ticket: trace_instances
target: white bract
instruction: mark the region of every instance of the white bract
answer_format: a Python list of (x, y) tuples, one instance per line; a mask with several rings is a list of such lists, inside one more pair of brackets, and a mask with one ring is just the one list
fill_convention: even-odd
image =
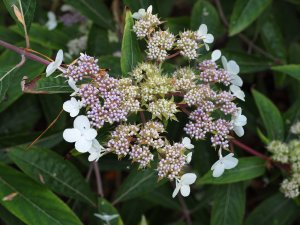
[(61, 50), (59, 50), (56, 56), (55, 61), (52, 62), (47, 66), (46, 71), (46, 77), (50, 76), (51, 74), (55, 72), (55, 70), (58, 70), (56, 69), (63, 71), (62, 67), (61, 69), (60, 67), (63, 61), (63, 51)]
[(247, 124), (247, 120), (246, 116), (242, 115), (242, 110), (239, 106), (238, 111), (238, 112), (234, 113), (236, 114), (232, 116), (232, 120), (231, 120), (233, 125), (233, 129), (236, 134), (240, 137), (244, 135), (244, 131), (243, 126), (245, 126)]
[(45, 24), (48, 29), (48, 30), (52, 30), (56, 28), (57, 27), (57, 23), (56, 16), (53, 12), (49, 11), (47, 14), (48, 18), (48, 20), (46, 24)]
[(232, 95), (239, 99), (243, 101), (245, 101), (245, 94), (241, 89), (240, 87), (235, 85), (231, 85), (230, 88), (230, 92), (231, 90)]
[(194, 183), (195, 182), (197, 177), (196, 174), (192, 173), (187, 173), (182, 176), (181, 177), (180, 179), (176, 179), (176, 186), (172, 195), (173, 198), (177, 195), (180, 190), (181, 195), (185, 197), (187, 197), (190, 193), (190, 185)]
[(214, 39), (213, 35), (206, 32), (208, 32), (207, 26), (205, 24), (201, 24), (197, 32), (197, 34), (203, 42), (205, 46), (207, 51), (209, 51), (209, 47), (208, 44), (213, 43)]
[(80, 90), (76, 85), (76, 83), (74, 79), (70, 78), (69, 77), (68, 84), (74, 91), (70, 96), (75, 96), (78, 92)]
[(231, 84), (241, 87), (243, 85), (243, 81), (242, 80), (238, 74), (240, 71), (240, 69), (237, 63), (233, 60), (227, 61), (226, 57), (224, 56), (222, 56), (222, 60), (223, 68), (228, 72), (230, 76), (230, 80)]
[(93, 141), (96, 137), (98, 132), (94, 129), (90, 128), (90, 123), (87, 117), (82, 115), (79, 115), (74, 121), (74, 128), (65, 129), (63, 133), (63, 137), (67, 142), (74, 143), (75, 141), (75, 149), (80, 152), (82, 153), (87, 152), (91, 149)]
[(104, 147), (101, 145), (100, 144), (95, 138), (92, 142), (92, 145), (89, 151), (88, 151), (90, 154), (88, 158), (88, 161), (98, 161), (100, 157), (102, 157), (106, 151)]
[(214, 62), (220, 59), (221, 55), (221, 51), (217, 49), (213, 51), (211, 55), (211, 61), (215, 61)]
[(146, 9), (139, 9), (138, 12), (133, 13), (132, 17), (135, 19), (139, 20), (143, 18), (146, 14), (146, 13), (151, 14), (152, 14), (152, 10), (153, 8), (151, 4), (147, 9), (147, 13), (145, 10)]
[(82, 107), (83, 106), (81, 101), (80, 100), (76, 100), (73, 96), (71, 99), (65, 102), (64, 101), (63, 107), (64, 111), (68, 112), (72, 118), (73, 117), (74, 117), (78, 115), (80, 110)]
[(193, 149), (194, 147), (193, 143), (192, 145), (191, 142), (190, 138), (186, 137), (184, 139), (183, 137), (182, 143), (186, 149)]
[(189, 164), (191, 162), (193, 153), (191, 152), (187, 154), (186, 157), (186, 162)]
[(223, 158), (220, 152), (219, 154), (219, 160), (214, 163), (211, 168), (212, 171), (213, 169), (213, 177), (219, 177), (224, 173), (225, 169), (231, 169), (238, 165), (238, 159), (233, 157), (234, 154), (232, 153), (229, 154), (224, 157)]
[(110, 221), (120, 216), (116, 214), (109, 215), (107, 214), (102, 213), (104, 214), (96, 214), (95, 212), (94, 217), (95, 215), (98, 219), (99, 218), (108, 224), (110, 224)]

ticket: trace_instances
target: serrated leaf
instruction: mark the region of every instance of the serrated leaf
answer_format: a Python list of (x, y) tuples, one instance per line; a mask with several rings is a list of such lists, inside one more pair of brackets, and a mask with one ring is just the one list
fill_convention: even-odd
[(233, 11), (231, 15), (229, 27), (229, 35), (232, 36), (242, 31), (246, 28), (253, 22), (257, 19), (260, 14), (267, 8), (267, 6), (271, 4), (272, 0), (237, 0), (235, 3)]
[(121, 65), (122, 75), (126, 77), (132, 70), (140, 60), (141, 56), (141, 54), (139, 46), (137, 40), (137, 38), (132, 29), (134, 22), (132, 17), (132, 13), (130, 11), (126, 11), (125, 23), (124, 34), (123, 33), (122, 47), (121, 52), (122, 50), (121, 59)]
[(271, 67), (272, 70), (284, 73), (298, 80), (300, 80), (300, 64), (291, 64), (287, 65), (275, 66)]
[(38, 147), (32, 147), (27, 150), (21, 147), (16, 147), (11, 149), (8, 154), (9, 156), (17, 165), (19, 167), (28, 175), (37, 181), (42, 183), (54, 191), (65, 196), (80, 200), (89, 204), (96, 207), (95, 199), (91, 191), (84, 179), (76, 167), (68, 161), (64, 160), (63, 158), (52, 151), (47, 149), (43, 149)]
[(256, 105), (258, 109), (265, 128), (267, 132), (267, 135), (270, 140), (283, 140), (284, 138), (284, 123), (281, 114), (276, 106), (265, 96), (259, 92), (255, 90), (252, 90), (252, 92)]
[(266, 225), (264, 224), (273, 225), (290, 225), (298, 218), (300, 211), (299, 207), (290, 199), (285, 197), (280, 193), (278, 193), (265, 200), (252, 211), (249, 215), (246, 220), (245, 225)]
[(240, 225), (242, 224), (245, 208), (245, 203), (246, 199), (244, 187), (244, 183), (235, 183), (231, 184), (221, 185), (217, 187), (216, 186), (213, 208), (212, 210), (211, 225)]
[[(99, 198), (98, 203), (99, 214), (98, 212), (96, 216), (102, 223), (100, 224), (107, 225), (105, 224), (116, 225), (123, 225), (123, 222), (121, 217), (119, 213), (115, 207), (109, 202), (105, 199), (103, 198)], [(111, 216), (111, 219), (106, 221), (105, 220), (105, 216)]]
[(209, 2), (204, 0), (198, 0), (194, 5), (192, 10), (191, 21), (191, 29), (196, 30), (198, 30), (200, 25), (202, 24), (206, 24), (208, 28), (208, 32), (213, 34), (215, 36), (219, 36), (223, 34), (220, 32), (221, 26), (218, 12), (217, 11), (213, 5)]
[(29, 30), (31, 23), (34, 17), (34, 14), (36, 6), (36, 0), (25, 0), (27, 1), (21, 0), (3, 0), (4, 3), (11, 16), (12, 16), (17, 23), (21, 32), (23, 33), (23, 25), (20, 23), (15, 14), (12, 6), (15, 5), (20, 11), (21, 9), (19, 3), (20, 2), (21, 2), (24, 15), (25, 23), (28, 30)]
[[(66, 204), (45, 187), (37, 183), (30, 178), (10, 167), (0, 164), (0, 203), (9, 211), (25, 223), (32, 225), (82, 225), (81, 221), (77, 217)], [(3, 201), (4, 198), (7, 201)]]
[(66, 3), (72, 6), (88, 18), (98, 25), (104, 28), (109, 29), (113, 29), (113, 24), (112, 17), (110, 12), (103, 1), (104, 0), (96, 0), (98, 1), (92, 0), (65, 0), (65, 4)]
[(249, 180), (260, 176), (264, 174), (265, 172), (265, 161), (259, 158), (255, 157), (246, 157), (242, 158), (239, 158), (239, 162), (237, 166), (234, 168), (229, 170), (225, 170), (224, 174), (220, 177), (216, 178), (212, 176), (212, 171), (208, 171), (204, 176), (198, 179), (197, 183), (198, 185), (209, 184), (226, 184), (233, 183), (241, 181)]
[(150, 169), (145, 169), (147, 170), (139, 171), (135, 170), (130, 173), (130, 174), (123, 183), (118, 191), (116, 195), (116, 198), (114, 202), (119, 202), (124, 201), (138, 197), (142, 195), (150, 192), (163, 183), (163, 181), (158, 182), (157, 180), (157, 176), (154, 171)]

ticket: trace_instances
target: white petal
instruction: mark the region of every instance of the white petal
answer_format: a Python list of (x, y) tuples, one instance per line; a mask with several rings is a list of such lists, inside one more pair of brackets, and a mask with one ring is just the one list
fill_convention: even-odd
[(219, 177), (224, 173), (225, 167), (224, 169), (224, 164), (222, 162), (218, 161), (218, 163), (214, 166), (213, 173), (213, 177)]
[(234, 128), (233, 129), (237, 136), (242, 137), (244, 134), (244, 130), (242, 126), (234, 126)]
[(172, 194), (173, 199), (178, 193), (181, 187), (181, 185), (177, 182), (176, 181), (176, 186)]
[(183, 185), (180, 189), (180, 191), (182, 196), (185, 197), (189, 196), (190, 192), (190, 186), (188, 185)]
[(132, 14), (132, 17), (137, 20), (139, 20), (141, 17), (139, 13), (137, 12), (136, 12)]
[(71, 100), (74, 99), (75, 99), (76, 103), (77, 102), (75, 98), (70, 98), (72, 99), (70, 100), (69, 100), (65, 102), (64, 101), (63, 107), (64, 111), (68, 112), (70, 113), (75, 107), (76, 109), (76, 105), (74, 104), (74, 100)]
[(182, 144), (183, 144), (185, 148), (189, 149), (193, 149), (195, 147), (193, 146), (195, 145), (191, 144), (191, 140), (187, 137), (185, 137), (184, 139), (183, 137)]
[(217, 49), (218, 50), (214, 50), (211, 55), (211, 60), (215, 62), (216, 61), (221, 57), (221, 51)]
[(93, 161), (98, 161), (100, 157), (100, 153), (93, 152), (95, 153), (90, 153), (89, 158), (88, 156), (88, 161), (92, 162)]
[(190, 163), (192, 159), (192, 154), (194, 153), (191, 152), (187, 154), (186, 157), (186, 162), (189, 164)]
[(80, 110), (79, 108), (74, 108), (71, 112), (70, 110), (70, 115), (71, 117), (75, 117), (79, 114)]
[(71, 77), (68, 81), (68, 85), (76, 92), (80, 89), (76, 86), (76, 83)]
[(225, 56), (222, 56), (221, 59), (223, 67), (226, 71), (228, 71), (227, 60)]
[(87, 129), (83, 131), (83, 135), (86, 140), (90, 140), (91, 141), (96, 138), (97, 134), (97, 131), (94, 129), (93, 129), (89, 128), (91, 129)]
[(241, 115), (237, 117), (236, 117), (234, 121), (234, 125), (237, 126), (245, 126), (247, 124), (247, 120), (246, 116), (242, 115)]
[(81, 115), (77, 117), (76, 118), (74, 121), (74, 128), (76, 128), (80, 130), (82, 132), (86, 131), (85, 130), (90, 128), (90, 123), (87, 116)]
[(231, 75), (230, 77), (230, 81), (233, 85), (240, 86), (240, 88), (243, 84), (243, 81), (240, 76), (236, 75)]
[(52, 30), (56, 28), (57, 24), (57, 22), (55, 14), (53, 12), (49, 11), (47, 14), (48, 18), (48, 20), (46, 24), (46, 25), (48, 29), (48, 30)]
[(151, 4), (147, 9), (147, 13), (152, 14), (152, 13), (153, 8)]
[(184, 174), (181, 178), (181, 183), (184, 185), (188, 185), (193, 184), (196, 180), (197, 177), (196, 174), (192, 173), (188, 173)]
[(244, 101), (245, 101), (245, 95), (243, 91), (237, 86), (236, 85), (232, 85), (231, 84), (230, 89), (234, 96)]
[(228, 63), (228, 71), (233, 74), (236, 75), (240, 72), (240, 69), (238, 65), (234, 60), (230, 60)]
[(203, 41), (206, 43), (213, 43), (214, 39), (214, 38), (212, 34), (207, 34)]
[(90, 149), (92, 145), (92, 141), (86, 140), (86, 139), (82, 137), (77, 141), (75, 143), (75, 149), (80, 152), (83, 153), (88, 152)]
[(207, 26), (205, 24), (201, 24), (198, 30), (198, 31), (201, 37), (202, 36), (207, 34)]
[(71, 128), (73, 129), (65, 129), (63, 133), (63, 137), (65, 141), (72, 143), (75, 142), (80, 139), (81, 133), (78, 129)]
[(210, 48), (209, 45), (204, 42), (205, 47), (208, 52)]
[(54, 74), (54, 72), (57, 68), (55, 66), (55, 62), (52, 62), (47, 66), (46, 71), (46, 77), (50, 76), (53, 72)]
[(231, 153), (229, 154), (223, 158), (223, 161), (225, 169), (231, 169), (237, 166), (238, 162), (238, 159), (232, 156), (234, 155)]

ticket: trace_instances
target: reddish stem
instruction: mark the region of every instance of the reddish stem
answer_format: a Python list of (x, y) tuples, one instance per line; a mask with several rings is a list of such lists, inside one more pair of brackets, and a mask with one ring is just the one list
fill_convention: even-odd
[(170, 55), (166, 57), (166, 59), (170, 59), (175, 57), (179, 55), (180, 53), (181, 52), (177, 52), (175, 53)]
[(145, 116), (143, 111), (140, 111), (140, 117), (143, 124), (143, 126), (146, 122)]

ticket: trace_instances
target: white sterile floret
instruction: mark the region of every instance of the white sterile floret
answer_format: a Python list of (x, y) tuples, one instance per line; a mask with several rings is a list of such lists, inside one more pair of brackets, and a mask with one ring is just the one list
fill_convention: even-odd
[(219, 160), (214, 163), (211, 168), (212, 171), (213, 169), (213, 177), (219, 177), (224, 173), (225, 169), (231, 169), (237, 166), (238, 162), (238, 159), (233, 157), (234, 154), (232, 153), (229, 154), (224, 157), (219, 153)]
[(55, 70), (58, 70), (56, 69), (63, 71), (62, 67), (61, 69), (60, 67), (63, 61), (63, 51), (61, 50), (59, 50), (56, 56), (55, 61), (52, 62), (47, 66), (46, 71), (46, 77), (50, 76), (51, 74), (55, 72)]
[(184, 139), (183, 137), (182, 143), (186, 149), (193, 149), (194, 147), (193, 143), (192, 145), (191, 142), (190, 138), (186, 137)]
[(176, 179), (176, 186), (172, 195), (173, 198), (177, 195), (180, 190), (181, 195), (185, 197), (189, 196), (190, 192), (190, 185), (194, 183), (195, 182), (197, 177), (196, 174), (192, 173), (187, 173), (182, 176), (181, 177), (180, 179)]
[(231, 90), (232, 95), (239, 99), (243, 101), (245, 101), (245, 94), (241, 89), (240, 87), (235, 85), (231, 85), (230, 88), (230, 92)]
[(209, 51), (209, 47), (208, 44), (213, 43), (214, 39), (213, 35), (206, 32), (208, 32), (207, 26), (205, 24), (201, 24), (197, 32), (196, 33), (198, 37), (199, 40), (200, 38), (203, 42), (205, 46), (207, 51)]
[(237, 112), (232, 116), (231, 121), (233, 125), (233, 129), (236, 134), (240, 137), (244, 135), (244, 131), (243, 126), (245, 126), (247, 124), (247, 120), (246, 116), (242, 115), (242, 109), (239, 107)]
[(70, 96), (74, 96), (78, 93), (80, 89), (76, 86), (76, 81), (74, 79), (70, 78), (69, 77), (68, 84), (74, 91)]
[(222, 56), (222, 60), (223, 68), (228, 72), (230, 76), (230, 80), (231, 84), (241, 87), (243, 85), (243, 81), (242, 80), (238, 74), (240, 71), (240, 69), (237, 63), (233, 60), (227, 61), (226, 57), (224, 56)]
[(75, 141), (75, 149), (80, 152), (82, 153), (87, 152), (91, 149), (93, 140), (95, 139), (97, 135), (97, 131), (94, 129), (90, 128), (90, 123), (87, 117), (82, 115), (79, 115), (74, 121), (74, 128), (65, 129), (63, 133), (63, 137), (67, 142), (74, 143)]
[(296, 134), (300, 134), (300, 121), (297, 121), (296, 123), (292, 125), (290, 129), (291, 133)]
[(47, 14), (48, 18), (48, 20), (46, 24), (45, 24), (48, 29), (48, 30), (52, 30), (56, 28), (57, 26), (57, 21), (56, 16), (53, 12), (49, 11)]
[(189, 165), (190, 161), (191, 163), (193, 152), (189, 152), (186, 156), (186, 161)]
[(64, 101), (63, 107), (64, 111), (68, 112), (68, 114), (69, 112), (71, 117), (74, 117), (78, 115), (80, 110), (82, 107), (83, 106), (81, 101), (80, 100), (76, 100), (73, 96), (71, 99), (65, 102)]
[(100, 144), (95, 138), (92, 142), (92, 146), (88, 152), (90, 153), (89, 158), (88, 156), (88, 161), (98, 161), (100, 157), (101, 157), (106, 153), (106, 149), (101, 145)]
[(116, 214), (109, 215), (107, 214), (102, 213), (104, 214), (96, 214), (96, 213), (93, 215), (107, 223), (108, 224), (110, 224), (110, 220), (111, 221), (117, 218), (118, 217), (120, 216)]
[(221, 55), (221, 51), (217, 49), (213, 51), (211, 55), (211, 61), (215, 61), (214, 62), (220, 59)]
[[(146, 13), (145, 9), (139, 9), (138, 12), (133, 13), (132, 17), (137, 20), (139, 20), (145, 16), (146, 14)], [(152, 14), (152, 10), (153, 8), (151, 4), (147, 9), (147, 13)]]

